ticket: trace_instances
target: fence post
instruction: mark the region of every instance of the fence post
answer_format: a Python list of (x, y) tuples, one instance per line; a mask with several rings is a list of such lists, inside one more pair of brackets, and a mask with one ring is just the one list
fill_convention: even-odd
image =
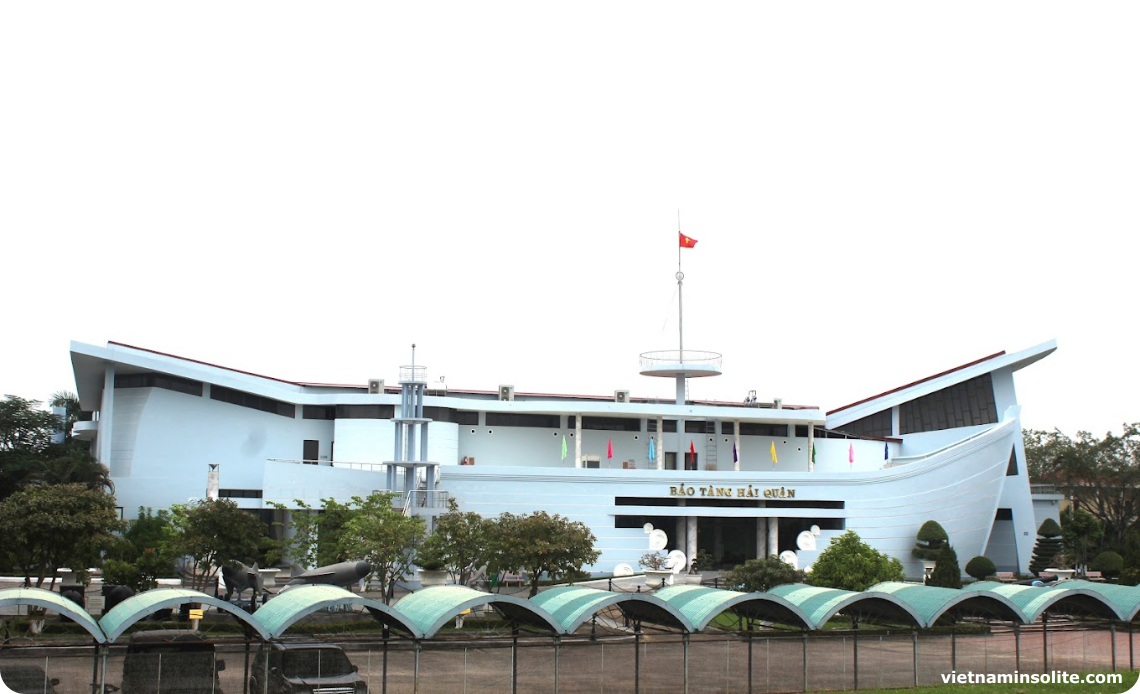
[(914, 686), (918, 687), (918, 631), (917, 626), (912, 626), (912, 640), (913, 662), (913, 670)]
[(1116, 626), (1115, 620), (1110, 623), (1110, 635), (1112, 672), (1115, 672), (1117, 667), (1116, 652), (1115, 644)]
[(250, 640), (248, 634), (245, 639), (244, 659), (243, 682), (243, 694), (248, 694), (249, 676), (249, 668)]
[(1020, 622), (1014, 622), (1015, 652), (1015, 669), (1020, 670)]
[(747, 631), (746, 635), (747, 641), (747, 665), (748, 669), (747, 690), (747, 694), (752, 694), (753, 690), (753, 638), (751, 621), (747, 626)]
[(418, 639), (413, 642), (414, 651), (413, 690), (413, 694), (418, 694), (419, 675), (420, 655), (421, 644)]
[(560, 636), (556, 635), (553, 637), (554, 643), (554, 694), (559, 694), (559, 666), (560, 644)]
[(518, 657), (517, 659), (519, 631), (518, 627), (513, 627), (512, 632), (511, 670), (511, 688), (512, 694), (517, 694), (518, 690)]
[(1048, 650), (1047, 621), (1048, 613), (1044, 612), (1042, 615), (1043, 635), (1043, 672), (1048, 673), (1049, 669), (1048, 662)]
[[(808, 632), (806, 628), (802, 630), (803, 672), (803, 683), (804, 691), (808, 692)], [(770, 639), (767, 644), (770, 651)]]
[(689, 634), (687, 631), (682, 634), (683, 652), (683, 690), (684, 694), (688, 694), (689, 688), (688, 668), (689, 656)]
[(635, 683), (634, 694), (640, 694), (640, 642), (641, 636), (640, 621), (634, 621), (634, 628), (635, 632), (634, 634), (635, 656), (634, 660), (635, 672)]
[(387, 694), (388, 659), (389, 639), (390, 633), (389, 626), (385, 624), (382, 629), (382, 681), (381, 694)]
[(854, 684), (853, 689), (858, 691), (859, 685), (858, 650), (859, 619), (857, 614), (852, 616), (853, 624), (853, 678)]
[(951, 630), (951, 658), (952, 672), (956, 670), (956, 625), (952, 625)]
[(1135, 669), (1134, 662), (1133, 637), (1133, 625), (1130, 620), (1128, 624), (1129, 632), (1129, 667), (1130, 671)]

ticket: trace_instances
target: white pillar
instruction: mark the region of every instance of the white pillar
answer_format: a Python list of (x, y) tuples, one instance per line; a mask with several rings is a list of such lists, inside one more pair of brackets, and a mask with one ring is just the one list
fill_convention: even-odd
[(656, 466), (658, 470), (664, 470), (664, 442), (663, 417), (659, 416), (657, 419), (656, 444), (655, 450), (656, 454)]
[(735, 439), (734, 448), (736, 452), (734, 463), (734, 471), (740, 472), (740, 459), (742, 456), (740, 437), (740, 421), (735, 419), (734, 424)]
[(779, 555), (778, 544), (778, 539), (779, 519), (775, 517), (770, 517), (768, 520), (768, 555)]
[(767, 519), (759, 516), (756, 520), (756, 555), (758, 559), (764, 559), (767, 555)]
[(698, 519), (694, 516), (689, 516), (687, 520), (686, 552), (688, 564), (686, 570), (690, 567), (697, 552), (697, 547)]
[(808, 456), (809, 460), (808, 467), (808, 472), (814, 472), (814, 424), (808, 424)]
[(582, 416), (580, 412), (575, 415), (575, 468), (582, 468)]

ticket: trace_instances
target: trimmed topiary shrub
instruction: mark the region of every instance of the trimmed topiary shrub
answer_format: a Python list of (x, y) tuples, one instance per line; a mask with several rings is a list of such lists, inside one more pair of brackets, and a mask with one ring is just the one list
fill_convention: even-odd
[(941, 525), (933, 520), (928, 520), (921, 527), (916, 536), (917, 541), (915, 547), (912, 551), (912, 556), (918, 559), (936, 561), (941, 550), (949, 541), (948, 535)]
[(965, 568), (965, 572), (976, 580), (981, 581), (987, 577), (993, 575), (996, 571), (996, 565), (987, 557), (978, 555), (969, 560)]
[(961, 571), (956, 552), (953, 547), (948, 544), (941, 548), (936, 559), (936, 565), (926, 583), (929, 586), (960, 589), (962, 585), (961, 580)]
[(1045, 568), (1064, 568), (1050, 566), (1062, 552), (1061, 528), (1053, 519), (1047, 518), (1039, 527), (1037, 533), (1039, 537), (1035, 545), (1029, 569), (1033, 574), (1040, 574)]
[(1124, 567), (1124, 560), (1121, 554), (1111, 551), (1104, 551), (1096, 556), (1089, 566), (1090, 570), (1099, 571), (1106, 577), (1112, 578), (1120, 575)]

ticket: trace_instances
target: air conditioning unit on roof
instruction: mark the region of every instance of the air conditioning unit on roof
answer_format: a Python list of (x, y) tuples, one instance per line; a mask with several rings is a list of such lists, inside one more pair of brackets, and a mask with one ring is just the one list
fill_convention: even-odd
[(499, 390), (499, 401), (514, 401), (514, 385), (500, 385)]
[(630, 398), (630, 391), (626, 390), (614, 390), (614, 398), (615, 402), (620, 403), (628, 403)]
[(369, 394), (382, 394), (384, 391), (384, 379), (369, 379), (368, 384), (368, 390)]

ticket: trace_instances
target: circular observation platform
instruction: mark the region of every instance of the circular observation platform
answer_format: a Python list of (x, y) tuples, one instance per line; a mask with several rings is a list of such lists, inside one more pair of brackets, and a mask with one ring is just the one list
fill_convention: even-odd
[(640, 374), (647, 376), (670, 377), (704, 377), (721, 375), (722, 355), (715, 352), (696, 350), (664, 350), (642, 353), (640, 357)]
[(399, 368), (399, 383), (414, 383), (426, 384), (426, 366), (418, 365), (401, 365)]

